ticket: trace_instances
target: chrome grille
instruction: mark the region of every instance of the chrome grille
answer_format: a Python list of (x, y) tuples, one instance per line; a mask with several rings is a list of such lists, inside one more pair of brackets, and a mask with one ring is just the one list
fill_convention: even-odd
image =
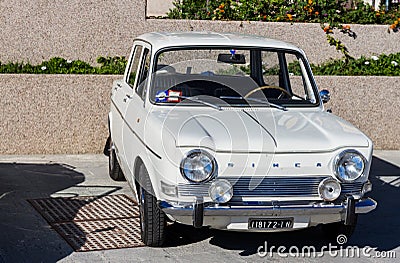
[[(322, 176), (314, 177), (304, 177), (294, 176), (286, 177), (281, 176), (279, 177), (266, 177), (262, 178), (252, 177), (230, 178), (219, 177), (219, 179), (227, 179), (233, 186), (234, 196), (311, 196), (318, 196), (318, 186), (321, 181), (327, 177)], [(208, 190), (211, 183), (204, 184), (178, 184), (178, 192), (180, 196), (208, 196)], [(357, 193), (361, 192), (363, 183), (342, 183), (342, 194), (351, 193)]]
[(209, 196), (208, 191), (210, 184), (198, 184), (200, 185), (192, 184), (179, 184), (178, 187), (178, 194), (181, 196)]
[(234, 196), (289, 196), (294, 195), (299, 196), (306, 195), (306, 196), (318, 194), (318, 184), (324, 179), (321, 177), (306, 178), (290, 177), (267, 177), (262, 179), (252, 178), (241, 178), (234, 183)]
[(358, 182), (356, 183), (343, 183), (341, 184), (342, 190), (342, 194), (355, 193), (360, 193), (362, 191), (363, 183)]

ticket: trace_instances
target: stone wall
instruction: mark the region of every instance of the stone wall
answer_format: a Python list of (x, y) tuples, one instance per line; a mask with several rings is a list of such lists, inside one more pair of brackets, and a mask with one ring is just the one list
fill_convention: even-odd
[[(191, 30), (202, 31), (235, 32), (256, 34), (291, 42), (305, 50), (311, 62), (318, 63), (325, 61), (330, 58), (338, 58), (342, 56), (327, 44), (325, 36), (319, 24), (301, 23), (292, 24), (286, 23), (201, 21), (157, 19), (146, 19), (146, 0), (104, 0), (100, 1), (86, 0), (6, 0), (1, 0), (0, 5), (0, 62), (17, 61), (29, 61), (33, 63), (37, 63), (55, 56), (59, 56), (69, 59), (81, 59), (95, 64), (97, 56), (127, 56), (129, 52), (134, 37), (149, 31), (187, 31)], [(359, 35), (356, 40), (336, 33), (348, 47), (351, 54), (356, 57), (375, 54), (399, 52), (400, 34), (388, 34), (386, 25), (353, 25), (352, 29)]]
[[(2, 117), (0, 121), (0, 133), (3, 137), (0, 141), (0, 153), (5, 154), (24, 154), (101, 153), (107, 136), (107, 115), (109, 110), (110, 100), (109, 95), (113, 80), (120, 78), (120, 76), (80, 75), (0, 75), (0, 91), (2, 95), (0, 102)], [(374, 141), (376, 149), (400, 149), (400, 104), (395, 102), (400, 96), (400, 91), (397, 87), (400, 78), (386, 77), (316, 77), (320, 90), (325, 88), (331, 91), (332, 99), (326, 108), (332, 108), (333, 112), (354, 124), (367, 134)]]
[(396, 77), (372, 77), (362, 76), (358, 77), (326, 76), (317, 76), (316, 80), (320, 89), (328, 89), (331, 93), (331, 100), (326, 106), (327, 109), (331, 108), (333, 113), (341, 117), (356, 126), (371, 138), (374, 143), (375, 149), (385, 149), (389, 150), (400, 149), (400, 106), (399, 101), (400, 95), (400, 91), (398, 87), (400, 78)]
[[(204, 31), (252, 33), (291, 42), (305, 50), (311, 62), (320, 63), (330, 58), (340, 58), (341, 55), (328, 45), (319, 24), (244, 22), (201, 21), (154, 19), (146, 19), (146, 0), (104, 0), (100, 1), (86, 0), (0, 0), (0, 62), (19, 61), (37, 63), (55, 56), (71, 59), (81, 59), (95, 64), (97, 56), (128, 56), (134, 36), (151, 31)], [(0, 87), (2, 98), (0, 103), (2, 115), (0, 128), (3, 138), (0, 142), (0, 149), (3, 154), (85, 153), (101, 152), (107, 132), (107, 112), (109, 108), (109, 92), (112, 82), (117, 76), (47, 75), (0, 75)], [(316, 77), (320, 87), (331, 89), (333, 99), (330, 106), (334, 112), (359, 127), (373, 139), (377, 148), (388, 149), (400, 149), (399, 91), (397, 87), (400, 79), (387, 77)], [(387, 34), (387, 26), (379, 25), (352, 25), (352, 29), (359, 35), (356, 40), (341, 36), (353, 56), (399, 52), (400, 34)]]
[(110, 101), (109, 96), (113, 80), (120, 76), (84, 75), (0, 75), (0, 90), (2, 97), (0, 105), (2, 115), (0, 127), (2, 138), (0, 142), (0, 153), (5, 154), (45, 154), (68, 153), (96, 153), (101, 152), (107, 135), (107, 113), (109, 109)]

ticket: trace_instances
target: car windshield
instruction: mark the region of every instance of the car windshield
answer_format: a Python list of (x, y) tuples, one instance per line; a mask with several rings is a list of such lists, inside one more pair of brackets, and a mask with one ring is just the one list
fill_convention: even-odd
[(150, 100), (154, 103), (162, 105), (206, 105), (198, 102), (207, 102), (219, 107), (229, 106), (238, 107), (246, 107), (250, 105), (260, 107), (268, 107), (272, 105), (286, 107), (309, 106), (318, 106), (319, 102), (315, 85), (312, 79), (308, 64), (300, 53), (292, 51), (265, 49), (249, 49), (229, 47), (227, 48), (175, 49), (165, 50), (156, 54), (154, 69), (150, 89)]

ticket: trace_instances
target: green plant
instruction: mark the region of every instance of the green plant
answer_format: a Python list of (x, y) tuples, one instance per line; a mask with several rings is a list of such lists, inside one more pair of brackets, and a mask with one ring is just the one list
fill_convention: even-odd
[[(36, 65), (32, 65), (28, 63), (14, 63), (12, 62), (5, 64), (0, 63), (0, 73), (17, 74), (114, 74), (123, 75), (127, 61), (124, 57), (99, 57), (97, 60), (101, 67), (94, 67), (83, 61), (78, 60), (72, 61), (56, 57)], [(335, 60), (331, 60), (319, 65), (312, 64), (311, 66), (315, 75), (348, 75), (350, 76), (365, 75), (400, 76), (400, 53), (395, 54), (374, 56), (369, 58), (363, 57), (356, 59), (352, 58)], [(289, 64), (289, 71), (296, 75), (300, 75), (300, 68), (297, 62)], [(279, 68), (278, 67), (265, 70), (264, 74), (270, 74), (274, 75), (278, 74)], [(249, 73), (249, 67), (241, 66), (239, 70)], [(229, 73), (236, 72), (236, 68), (235, 70)]]
[(332, 36), (334, 29), (338, 29), (343, 33), (351, 37), (356, 38), (356, 34), (347, 27), (342, 25), (345, 23), (370, 24), (391, 24), (387, 32), (396, 32), (400, 30), (400, 11), (395, 7), (385, 13), (383, 5), (379, 12), (368, 4), (361, 0), (353, 0), (353, 6), (349, 7), (347, 0), (324, 1), (310, 0), (303, 1), (267, 0), (260, 1), (256, 0), (218, 0), (214, 1), (204, 0), (179, 0), (174, 2), (174, 7), (168, 14), (168, 18), (181, 19), (199, 19), (253, 21), (277, 21), (298, 22), (313, 22), (320, 23), (325, 31), (328, 44), (334, 47), (345, 56), (346, 60), (351, 59), (349, 51), (343, 42)]
[(100, 57), (96, 60), (100, 65), (100, 67), (95, 67), (83, 61), (79, 60), (67, 60), (63, 58), (58, 57), (54, 57), (37, 65), (32, 65), (29, 63), (22, 63), (18, 62), (16, 63), (11, 62), (4, 64), (0, 63), (0, 73), (19, 74), (88, 74), (123, 74), (127, 63), (125, 57)]
[(217, 1), (208, 1), (204, 0), (196, 1), (181, 1), (179, 0), (174, 2), (174, 8), (170, 10), (167, 16), (174, 19), (211, 19), (210, 15), (212, 10), (213, 10), (218, 6)]
[(398, 32), (400, 29), (400, 17), (396, 19), (395, 19), (393, 23), (390, 26), (388, 30), (389, 34), (391, 30), (394, 32)]
[(98, 68), (96, 68), (98, 74), (123, 74), (125, 70), (127, 62), (126, 58), (123, 56), (121, 57), (118, 56), (114, 57), (98, 57), (97, 62), (98, 63), (102, 65)]
[(352, 31), (350, 26), (348, 25), (342, 25), (334, 22), (335, 26), (331, 26), (330, 24), (321, 24), (321, 27), (326, 34), (326, 37), (329, 45), (335, 47), (336, 50), (340, 52), (344, 55), (346, 61), (353, 58), (350, 55), (348, 49), (341, 41), (333, 37), (332, 34), (334, 33), (334, 29), (337, 29), (341, 27), (340, 32), (353, 38), (356, 39), (357, 36), (355, 32)]
[(305, 22), (328, 23), (332, 25), (336, 23), (378, 24), (388, 24), (395, 18), (399, 16), (399, 11), (395, 8), (391, 9), (387, 12), (383, 11), (377, 11), (371, 6), (360, 0), (353, 1), (354, 5), (351, 9), (347, 5), (348, 0), (322, 1), (311, 0), (301, 1), (273, 0), (213, 0), (179, 0), (174, 2), (174, 8), (170, 10), (167, 16), (173, 19), (200, 19), (252, 21), (277, 21), (300, 22)]
[(364, 56), (358, 59), (338, 60), (332, 60), (324, 63), (320, 65), (312, 65), (312, 68), (315, 75), (337, 75), (360, 76), (400, 76), (400, 53), (387, 55), (383, 54), (378, 56), (371, 56), (370, 58), (364, 57)]
[[(344, 59), (330, 60), (320, 65), (310, 64), (314, 75), (331, 75), (354, 76), (400, 76), (400, 53), (387, 55), (383, 54), (378, 56), (371, 56), (370, 58), (364, 57), (357, 59), (352, 58)], [(288, 64), (288, 71), (292, 74), (299, 76), (301, 75), (301, 68), (298, 62), (293, 62)], [(263, 75), (278, 75), (280, 70), (278, 65), (268, 69), (264, 68)], [(248, 75), (250, 72), (250, 66), (242, 66), (240, 69)]]

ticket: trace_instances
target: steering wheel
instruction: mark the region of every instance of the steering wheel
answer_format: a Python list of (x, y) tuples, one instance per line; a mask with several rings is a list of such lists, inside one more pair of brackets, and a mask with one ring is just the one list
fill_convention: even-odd
[(264, 86), (258, 87), (252, 90), (245, 95), (244, 98), (247, 98), (254, 93), (261, 90), (268, 89), (275, 89), (281, 91), (281, 93), (278, 98), (279, 100), (283, 94), (287, 95), (289, 98), (292, 97), (290, 93), (284, 89), (278, 86), (266, 85)]

